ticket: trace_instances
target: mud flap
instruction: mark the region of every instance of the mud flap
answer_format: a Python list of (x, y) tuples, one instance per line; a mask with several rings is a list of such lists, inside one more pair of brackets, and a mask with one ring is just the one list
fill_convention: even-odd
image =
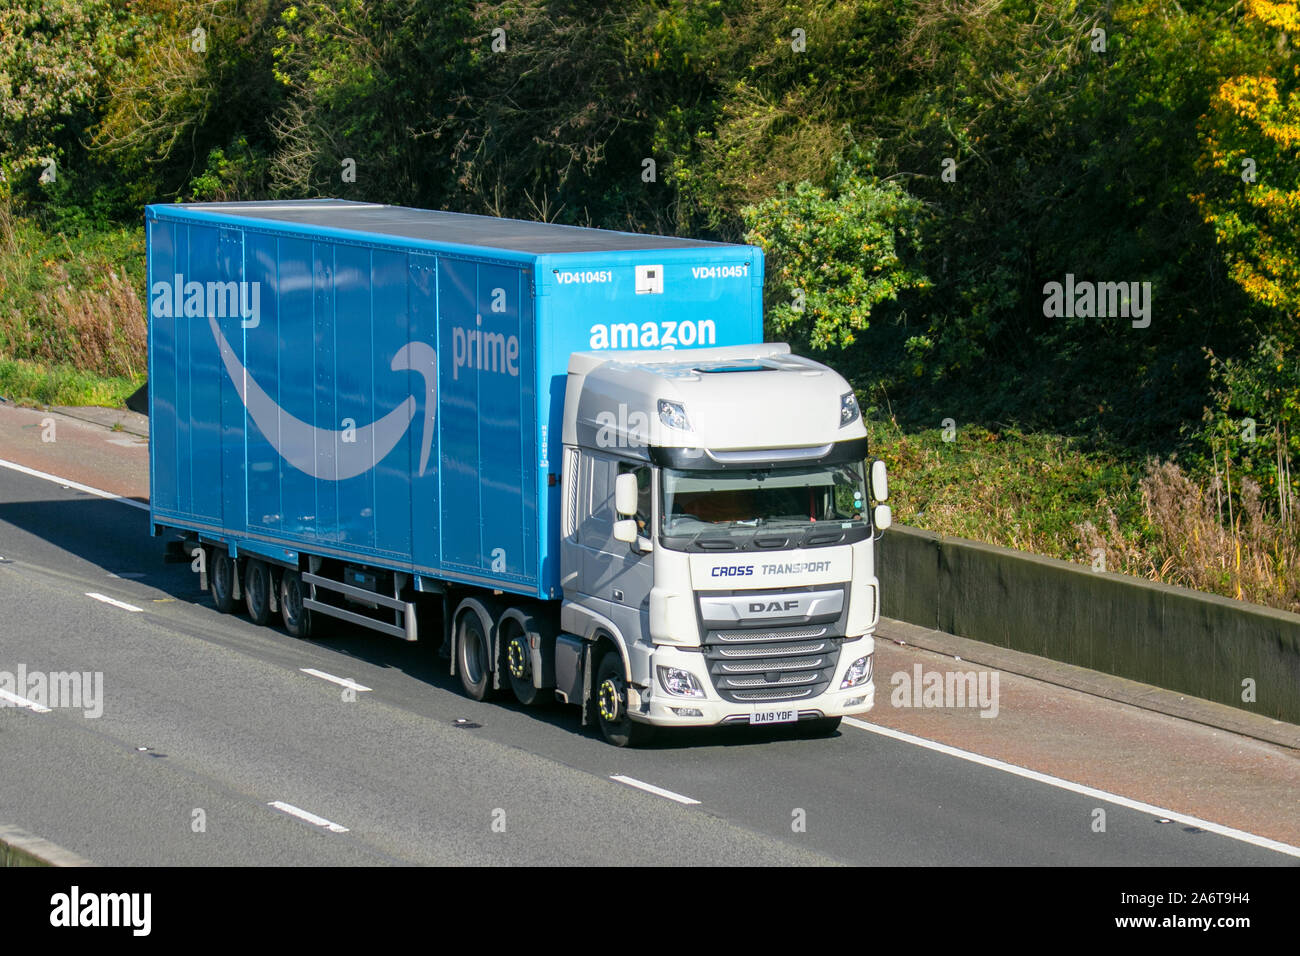
[(587, 726), (595, 723), (595, 716), (590, 707), (592, 696), (592, 683), (593, 679), (592, 664), (592, 645), (583, 643), (583, 661), (582, 665), (583, 675), (582, 687), (583, 685), (582, 713), (581, 726)]
[(502, 689), (502, 676), (500, 638), (500, 618), (498, 614), (493, 621), (489, 638), (492, 669), (492, 685), (495, 690)]

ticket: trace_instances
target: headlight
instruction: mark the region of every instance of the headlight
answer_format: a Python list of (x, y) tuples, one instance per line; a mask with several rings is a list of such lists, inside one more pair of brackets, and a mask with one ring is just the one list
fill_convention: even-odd
[(871, 654), (855, 660), (848, 668), (840, 685), (840, 689), (847, 689), (864, 683), (870, 679), (872, 671), (873, 659)]
[(686, 431), (693, 431), (687, 417), (682, 403), (661, 399), (658, 402), (658, 414), (662, 423), (670, 427)]
[(663, 666), (658, 666), (657, 671), (660, 684), (667, 693), (674, 696), (683, 697), (703, 698), (705, 694), (693, 674), (686, 670), (679, 668)]
[(843, 427), (858, 419), (860, 414), (855, 394), (851, 391), (842, 395), (841, 399), (840, 422), (840, 427)]

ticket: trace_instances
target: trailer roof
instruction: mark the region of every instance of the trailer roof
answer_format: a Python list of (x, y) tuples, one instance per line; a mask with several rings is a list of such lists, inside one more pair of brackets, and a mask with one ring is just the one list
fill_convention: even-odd
[(156, 208), (161, 210), (178, 209), (307, 226), (312, 226), (538, 254), (643, 250), (726, 245), (702, 240), (631, 233), (547, 223), (330, 199), (312, 200), (190, 203)]

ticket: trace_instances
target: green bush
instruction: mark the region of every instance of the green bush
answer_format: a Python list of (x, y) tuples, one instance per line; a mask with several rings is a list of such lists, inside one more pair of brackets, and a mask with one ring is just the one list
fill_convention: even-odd
[[(765, 249), (767, 322), (769, 334), (818, 350), (841, 349), (855, 342), (856, 334), (867, 329), (872, 311), (882, 303), (896, 300), (901, 290), (929, 288), (929, 279), (909, 263), (920, 247), (921, 203), (900, 186), (863, 175), (850, 160), (839, 158), (827, 189), (802, 181), (791, 190), (782, 186), (775, 197), (744, 210), (747, 241)], [(869, 158), (858, 154), (856, 160), (869, 162)]]

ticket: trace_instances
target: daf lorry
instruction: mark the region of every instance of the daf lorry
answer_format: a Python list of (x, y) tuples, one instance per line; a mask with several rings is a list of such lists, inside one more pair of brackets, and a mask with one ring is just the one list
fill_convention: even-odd
[(147, 207), (151, 523), (175, 560), (192, 560), (216, 607), (306, 638), (324, 618), (405, 640), (436, 640), (468, 695), (478, 701), (509, 692), (525, 705), (567, 701), (615, 745), (634, 744), (663, 727), (796, 723), (815, 736), (873, 705), (873, 633), (881, 608), (872, 543), (890, 521), (884, 462), (867, 463), (866, 433), (852, 388), (832, 369), (762, 340), (762, 253), (755, 247), (334, 200), (156, 205)]

